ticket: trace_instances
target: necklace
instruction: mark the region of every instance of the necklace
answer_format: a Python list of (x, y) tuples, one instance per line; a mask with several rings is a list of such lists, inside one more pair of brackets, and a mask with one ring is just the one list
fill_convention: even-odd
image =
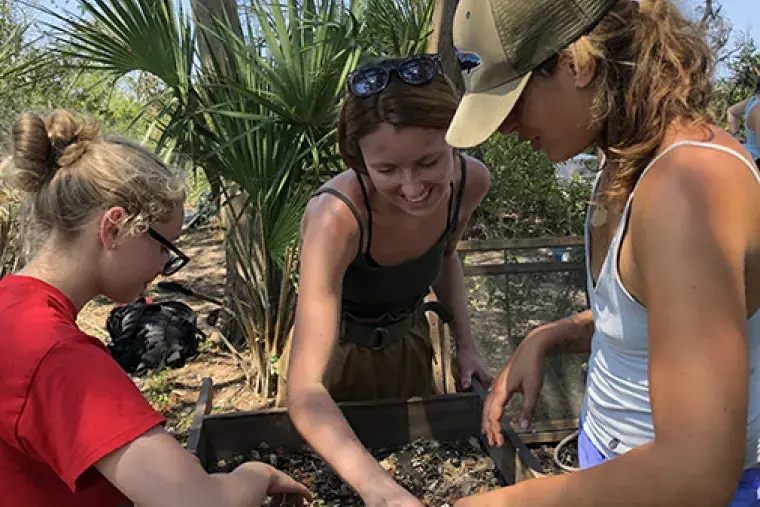
[(601, 227), (607, 223), (608, 217), (608, 212), (606, 208), (602, 206), (598, 206), (592, 211), (590, 220), (592, 227)]
[[(607, 223), (609, 214), (605, 204), (598, 203), (600, 204), (593, 204), (593, 209), (591, 213), (590, 222), (592, 226), (598, 228), (603, 226)], [(606, 183), (606, 175), (603, 171), (599, 178), (598, 187), (594, 197), (596, 199), (599, 194), (599, 187), (603, 188)], [(603, 156), (600, 162), (600, 167), (604, 166)]]

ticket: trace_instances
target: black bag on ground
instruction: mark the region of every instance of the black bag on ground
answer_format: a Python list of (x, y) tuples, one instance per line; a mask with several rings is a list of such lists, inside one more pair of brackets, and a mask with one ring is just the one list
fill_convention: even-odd
[(167, 301), (148, 303), (143, 297), (135, 301), (111, 310), (107, 319), (107, 330), (111, 339), (107, 345), (110, 354), (127, 373), (138, 376), (167, 367), (174, 368), (182, 367), (188, 358), (195, 356), (198, 351), (198, 344), (206, 336), (197, 328), (197, 315), (190, 307), (180, 301)]

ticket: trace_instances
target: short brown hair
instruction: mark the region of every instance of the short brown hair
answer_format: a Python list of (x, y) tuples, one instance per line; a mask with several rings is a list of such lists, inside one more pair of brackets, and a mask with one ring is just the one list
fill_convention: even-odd
[(359, 144), (361, 138), (371, 133), (382, 123), (386, 122), (397, 128), (414, 126), (419, 127), (447, 130), (453, 118), (458, 104), (455, 91), (451, 81), (441, 72), (431, 81), (423, 85), (409, 85), (393, 74), (387, 87), (379, 93), (363, 98), (349, 92), (342, 106), (337, 129), (339, 152), (345, 164), (360, 173), (366, 173), (366, 168)]

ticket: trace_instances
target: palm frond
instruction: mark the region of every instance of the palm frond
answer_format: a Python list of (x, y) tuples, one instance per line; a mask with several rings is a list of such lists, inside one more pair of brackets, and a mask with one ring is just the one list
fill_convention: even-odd
[(181, 9), (177, 10), (172, 0), (80, 0), (83, 14), (61, 13), (48, 8), (39, 8), (59, 23), (48, 23), (61, 46), (61, 54), (86, 62), (86, 66), (107, 71), (119, 76), (138, 70), (153, 74), (181, 96), (187, 97), (196, 54), (193, 27)]
[[(158, 151), (168, 160), (190, 157), (195, 165), (211, 168), (223, 178), (225, 193), (238, 195), (223, 206), (227, 224), (228, 280), (232, 280), (232, 309), (251, 349), (254, 385), (268, 395), (275, 368), (293, 324), (295, 255), (299, 226), (309, 196), (324, 175), (340, 170), (336, 136), (337, 117), (348, 73), (368, 54), (409, 54), (423, 52), (430, 28), (433, 0), (288, 0), (253, 2), (246, 14), (245, 39), (218, 18), (194, 27), (172, 0), (81, 0), (83, 15), (51, 13), (63, 56), (79, 58), (88, 67), (103, 69), (119, 77), (136, 70), (153, 74), (166, 86), (166, 92), (155, 99), (158, 114), (145, 137), (156, 138)], [(200, 66), (196, 66), (198, 37), (217, 47)]]
[(362, 31), (365, 47), (376, 56), (401, 57), (425, 52), (428, 37), (432, 31), (432, 22), (435, 0), (408, 0), (400, 2), (396, 0), (367, 0), (367, 4), (364, 10), (364, 25)]

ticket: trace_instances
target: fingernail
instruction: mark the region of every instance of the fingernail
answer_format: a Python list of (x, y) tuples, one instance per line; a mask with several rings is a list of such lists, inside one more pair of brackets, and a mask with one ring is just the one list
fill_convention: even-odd
[(526, 429), (528, 428), (528, 421), (524, 419), (523, 419), (520, 424), (521, 429), (525, 430)]

